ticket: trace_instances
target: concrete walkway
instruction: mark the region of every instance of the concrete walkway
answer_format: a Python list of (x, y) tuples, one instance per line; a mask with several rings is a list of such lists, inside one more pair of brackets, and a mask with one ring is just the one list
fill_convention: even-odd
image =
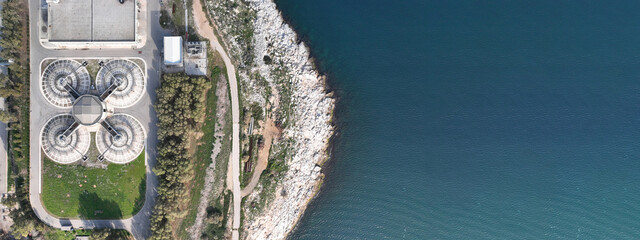
[(232, 164), (233, 192), (233, 214), (232, 235), (232, 239), (235, 240), (239, 239), (240, 215), (241, 192), (239, 178), (240, 169), (239, 150), (239, 133), (240, 129), (239, 124), (239, 109), (237, 83), (235, 67), (214, 34), (213, 30), (203, 10), (200, 0), (194, 0), (192, 6), (194, 17), (195, 27), (199, 35), (208, 39), (212, 48), (219, 52), (222, 57), (226, 67), (231, 96), (233, 130), (232, 137), (232, 155), (230, 164)]

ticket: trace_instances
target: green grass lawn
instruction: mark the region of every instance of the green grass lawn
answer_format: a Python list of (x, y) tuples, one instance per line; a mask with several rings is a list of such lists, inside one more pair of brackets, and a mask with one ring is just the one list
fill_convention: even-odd
[(144, 151), (137, 159), (124, 165), (110, 163), (107, 169), (97, 168), (90, 168), (78, 165), (66, 165), (58, 164), (48, 159), (44, 159), (42, 173), (42, 201), (46, 209), (52, 214), (59, 217), (91, 219), (113, 219), (130, 217), (139, 211), (144, 204), (146, 183)]

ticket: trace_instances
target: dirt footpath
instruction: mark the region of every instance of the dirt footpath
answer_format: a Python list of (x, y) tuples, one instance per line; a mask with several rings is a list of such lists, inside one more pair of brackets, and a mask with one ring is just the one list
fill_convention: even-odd
[(257, 164), (254, 170), (251, 178), (249, 183), (241, 191), (241, 196), (244, 197), (250, 194), (256, 186), (258, 184), (261, 174), (266, 168), (268, 164), (268, 160), (270, 149), (273, 139), (279, 136), (280, 131), (275, 125), (272, 118), (267, 118), (263, 135), (264, 141), (264, 147), (258, 150), (258, 157)]

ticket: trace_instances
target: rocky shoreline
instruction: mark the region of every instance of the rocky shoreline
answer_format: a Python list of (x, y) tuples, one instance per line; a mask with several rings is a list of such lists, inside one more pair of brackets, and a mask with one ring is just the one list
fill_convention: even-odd
[[(334, 101), (325, 89), (325, 78), (319, 74), (310, 58), (309, 50), (304, 43), (299, 43), (296, 33), (284, 20), (273, 0), (231, 1), (212, 0), (207, 2), (207, 8), (234, 58), (238, 60), (241, 91), (245, 106), (256, 103), (266, 108), (267, 115), (273, 117), (282, 124), (283, 130), (282, 135), (275, 143), (273, 152), (286, 151), (286, 160), (287, 170), (270, 191), (260, 183), (253, 192), (245, 198), (243, 209), (245, 213), (241, 236), (247, 239), (284, 239), (294, 227), (318, 189), (323, 177), (320, 166), (328, 157), (327, 147), (334, 130), (331, 124)], [(267, 202), (261, 209), (246, 203)]]

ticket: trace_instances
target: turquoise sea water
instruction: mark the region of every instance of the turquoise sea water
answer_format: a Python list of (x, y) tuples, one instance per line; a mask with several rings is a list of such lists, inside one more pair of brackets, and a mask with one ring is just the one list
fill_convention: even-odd
[(325, 170), (327, 175), (322, 191), (309, 207), (290, 239), (638, 239), (640, 233), (640, 1), (480, 1), (278, 0), (277, 4), (296, 29), (310, 44), (312, 51), (340, 97), (336, 111), (339, 134), (335, 141), (333, 159)]

